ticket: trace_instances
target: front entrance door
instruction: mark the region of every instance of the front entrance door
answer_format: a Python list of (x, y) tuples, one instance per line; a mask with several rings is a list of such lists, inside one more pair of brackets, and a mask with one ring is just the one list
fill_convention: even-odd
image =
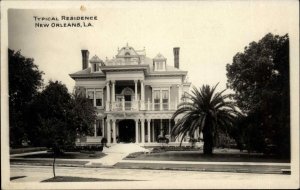
[(130, 102), (131, 100), (131, 95), (125, 95), (124, 97), (126, 102)]
[(135, 124), (134, 120), (123, 120), (119, 122), (119, 138), (120, 142), (130, 143), (131, 142), (135, 142)]

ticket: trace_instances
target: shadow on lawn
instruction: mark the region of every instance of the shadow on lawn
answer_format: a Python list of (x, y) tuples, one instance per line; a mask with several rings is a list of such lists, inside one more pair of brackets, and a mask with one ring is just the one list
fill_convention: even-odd
[(10, 177), (10, 181), (11, 181), (22, 178), (27, 177), (25, 176), (13, 176), (15, 177)]
[(103, 181), (101, 182), (110, 181), (146, 181), (144, 180), (135, 180), (119, 179), (111, 179), (95, 178), (87, 178), (81, 177), (65, 176), (56, 176), (56, 177), (48, 179), (41, 181), (42, 182), (92, 182)]

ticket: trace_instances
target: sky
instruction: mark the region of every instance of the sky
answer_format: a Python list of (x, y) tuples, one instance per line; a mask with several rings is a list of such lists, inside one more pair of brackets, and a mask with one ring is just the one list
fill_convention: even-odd
[[(69, 9), (65, 8), (55, 9), (11, 9), (8, 13), (8, 47), (14, 50), (20, 50), (23, 55), (34, 59), (34, 61), (45, 74), (43, 77), (46, 84), (48, 80), (58, 80), (63, 82), (71, 92), (75, 84), (74, 80), (70, 78), (69, 74), (81, 70), (82, 66), (81, 49), (88, 49), (91, 57), (96, 54), (102, 59), (111, 58), (117, 54), (117, 49), (128, 44), (137, 50), (145, 48), (148, 57), (153, 58), (159, 53), (163, 54), (167, 59), (167, 65), (173, 65), (173, 47), (180, 47), (180, 69), (188, 71), (189, 80), (193, 86), (199, 87), (205, 84), (214, 85), (219, 82), (218, 90), (226, 88), (226, 64), (231, 63), (234, 55), (239, 52), (243, 52), (244, 48), (252, 41), (257, 41), (268, 33), (283, 35), (287, 33), (292, 37), (297, 34), (294, 26), (298, 27), (297, 16), (298, 18), (297, 4), (286, 1), (194, 1), (184, 2), (180, 1), (146, 2), (108, 2), (104, 2), (84, 5), (84, 9), (76, 8)], [(82, 16), (97, 16), (98, 20), (90, 22), (94, 27), (70, 28), (35, 28), (35, 21), (34, 16), (43, 17)]]

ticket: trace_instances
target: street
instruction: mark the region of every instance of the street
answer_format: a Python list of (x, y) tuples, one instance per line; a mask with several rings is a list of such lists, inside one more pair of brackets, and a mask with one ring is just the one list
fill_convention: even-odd
[[(56, 167), (56, 176), (67, 176), (96, 178), (107, 179), (117, 179), (121, 181), (92, 182), (72, 183), (48, 183), (44, 182), (35, 184), (33, 188), (54, 188), (52, 187), (63, 188), (67, 184), (69, 188), (130, 188), (193, 188), (218, 188), (216, 187), (227, 188), (233, 187), (238, 188), (253, 188), (262, 187), (260, 188), (280, 187), (286, 185), (291, 176), (290, 175), (274, 174), (263, 174), (241, 173), (210, 172), (188, 171), (155, 170), (129, 169), (101, 168), (70, 167)], [(13, 180), (9, 183), (15, 188), (21, 188), (23, 189), (31, 187), (32, 183), (23, 183), (26, 182), (39, 182), (53, 177), (52, 168), (51, 166), (35, 166), (15, 165), (11, 165), (11, 172), (10, 177), (27, 176)], [(133, 181), (123, 181), (125, 180), (135, 180)]]

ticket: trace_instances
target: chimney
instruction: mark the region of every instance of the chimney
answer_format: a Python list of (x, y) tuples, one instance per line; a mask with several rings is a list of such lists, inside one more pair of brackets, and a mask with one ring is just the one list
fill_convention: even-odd
[(179, 69), (179, 54), (180, 48), (179, 47), (175, 47), (173, 48), (174, 60), (174, 67)]
[(88, 68), (89, 55), (89, 51), (87, 50), (81, 50), (82, 56), (82, 68), (83, 70), (87, 68)]

